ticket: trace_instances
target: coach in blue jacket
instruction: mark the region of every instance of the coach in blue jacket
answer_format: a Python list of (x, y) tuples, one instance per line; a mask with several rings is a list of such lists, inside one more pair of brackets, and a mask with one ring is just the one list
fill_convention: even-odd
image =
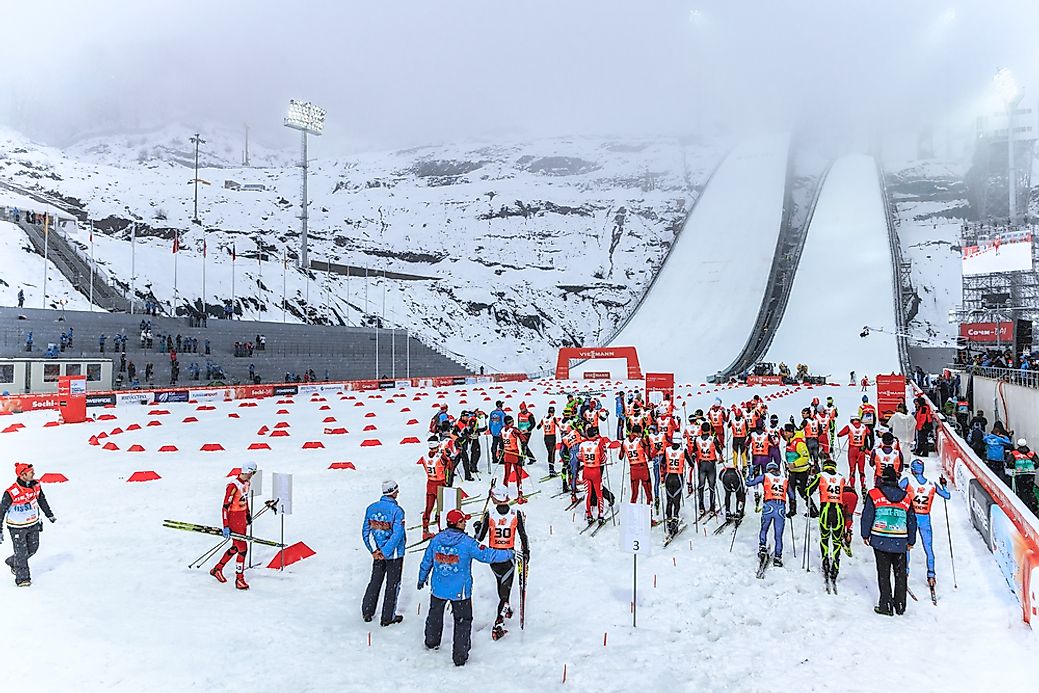
[(362, 526), (362, 539), (373, 558), (372, 574), (362, 602), (362, 615), (366, 623), (372, 620), (377, 607), (379, 593), (384, 580), (386, 584), (380, 625), (386, 626), (401, 622), (403, 617), (395, 613), (400, 586), (406, 543), (404, 510), (397, 504), (398, 486), (395, 481), (387, 480), (382, 483), (383, 494), (380, 500), (368, 506)]
[(434, 649), (439, 647), (442, 637), (444, 608), (450, 600), (454, 620), (453, 661), (456, 666), (462, 666), (466, 663), (471, 645), (472, 609), (472, 584), (471, 563), (473, 559), (485, 563), (511, 562), (514, 558), (514, 551), (491, 549), (483, 546), (465, 532), (466, 516), (461, 510), (453, 509), (446, 516), (448, 527), (435, 536), (427, 547), (420, 567), (418, 585), (420, 591), (431, 577), (431, 602), (425, 625), (425, 644), (427, 648)]

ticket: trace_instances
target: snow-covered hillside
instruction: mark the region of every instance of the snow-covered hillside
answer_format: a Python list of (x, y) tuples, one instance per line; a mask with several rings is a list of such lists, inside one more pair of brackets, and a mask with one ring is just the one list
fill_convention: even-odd
[(956, 326), (949, 323), (948, 311), (961, 303), (961, 257), (959, 245), (960, 226), (970, 215), (965, 182), (966, 167), (958, 164), (934, 161), (913, 161), (889, 166), (886, 173), (888, 189), (894, 203), (898, 222), (898, 232), (903, 255), (912, 264), (912, 281), (920, 300), (918, 310), (909, 323), (912, 344), (922, 346), (949, 346), (956, 337)]
[[(43, 258), (34, 252), (30, 241), (25, 232), (15, 224), (0, 220), (0, 258), (4, 259), (0, 267), (0, 305), (17, 305), (18, 290), (23, 290), (25, 306), (35, 308), (43, 307), (45, 263)], [(90, 310), (90, 304), (87, 298), (81, 293), (62, 274), (49, 259), (46, 263), (47, 289), (47, 299), (46, 307), (73, 310)], [(89, 279), (84, 279), (83, 290), (89, 292)]]
[[(298, 252), (300, 169), (289, 167), (253, 168), (207, 166), (199, 170), (199, 216), (203, 225), (193, 225), (193, 169), (183, 166), (187, 129), (150, 138), (118, 137), (82, 142), (65, 151), (33, 143), (16, 133), (0, 130), (0, 182), (61, 197), (72, 211), (94, 221), (97, 262), (126, 288), (130, 285), (130, 220), (137, 221), (136, 290), (151, 293), (171, 311), (175, 300), (172, 238), (180, 230), (182, 252), (177, 259), (177, 304), (200, 304), (203, 236), (208, 251), (205, 301), (214, 310), (232, 296), (231, 250), (236, 252), (234, 297), (237, 311), (244, 316), (281, 320), (284, 281), (287, 319), (353, 324), (384, 313), (386, 326), (404, 327), (469, 361), (496, 369), (543, 370), (561, 345), (594, 344), (609, 335), (634, 306), (658, 267), (708, 177), (725, 152), (725, 143), (685, 143), (669, 139), (629, 141), (565, 138), (521, 144), (429, 147), (333, 160), (321, 157), (320, 139), (313, 142), (309, 194), (311, 260), (427, 277), (428, 281), (371, 280), (313, 271), (309, 277), (292, 267)], [(225, 180), (266, 186), (264, 191), (249, 192), (223, 188)], [(83, 226), (68, 233), (86, 249), (88, 233)], [(235, 159), (219, 152), (222, 166)]]

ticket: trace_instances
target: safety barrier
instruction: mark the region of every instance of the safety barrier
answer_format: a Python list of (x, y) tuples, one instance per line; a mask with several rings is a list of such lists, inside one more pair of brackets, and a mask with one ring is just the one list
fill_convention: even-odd
[[(404, 378), (380, 380), (364, 380), (246, 385), (211, 386), (194, 388), (176, 387), (122, 391), (101, 391), (87, 393), (87, 406), (92, 407), (179, 402), (199, 402), (228, 401), (327, 392), (350, 391), (387, 390), (409, 387), (439, 387), (525, 381), (529, 376), (524, 373), (505, 373), (480, 376), (452, 376)], [(11, 414), (32, 411), (58, 409), (60, 400), (55, 393), (0, 397), (0, 414)]]

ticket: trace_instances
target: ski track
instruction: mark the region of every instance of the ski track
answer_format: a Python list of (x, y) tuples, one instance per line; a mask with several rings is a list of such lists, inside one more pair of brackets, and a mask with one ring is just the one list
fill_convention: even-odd
[[(652, 556), (639, 557), (638, 629), (630, 628), (631, 557), (618, 549), (618, 530), (609, 526), (594, 538), (576, 535), (583, 522), (581, 509), (564, 513), (565, 498), (548, 498), (558, 481), (551, 479), (525, 507), (533, 550), (525, 632), (513, 618), (507, 638), (495, 644), (489, 639), (495, 601), (493, 577), (486, 566), (475, 564), (473, 649), (468, 667), (457, 669), (450, 663), (450, 624), (439, 652), (422, 646), (422, 627), (430, 593), (414, 589), (421, 553), (407, 555), (398, 610), (405, 623), (386, 629), (362, 622), (358, 608), (371, 566), (358, 534), (365, 505), (377, 499), (379, 481), (390, 476), (399, 482), (408, 526), (420, 521), (424, 475), (415, 463), (425, 446), (397, 444), (405, 434), (423, 439), (433, 403), (448, 402), (456, 413), (459, 387), (413, 401), (412, 394), (354, 393), (364, 408), (327, 392), (328, 412), (302, 394), (289, 406), (267, 398), (251, 409), (225, 402), (206, 412), (184, 403), (90, 411), (116, 414), (119, 419), (42, 429), (56, 412), (37, 412), (5, 420), (26, 422), (27, 428), (4, 436), (7, 464), (17, 459), (35, 463), (38, 473), (63, 472), (71, 481), (46, 487), (58, 524), (45, 524), (40, 551), (31, 562), (34, 584), (26, 590), (0, 583), (7, 628), (0, 630), (0, 647), (7, 653), (34, 642), (34, 691), (101, 690), (321, 691), (369, 689), (374, 681), (391, 681), (398, 690), (426, 690), (446, 683), (470, 691), (491, 681), (496, 690), (538, 690), (558, 686), (566, 663), (570, 689), (591, 691), (652, 690), (876, 690), (877, 676), (897, 671), (899, 685), (915, 690), (1021, 687), (1036, 643), (995, 563), (970, 525), (958, 491), (950, 504), (960, 589), (953, 590), (942, 505), (935, 506), (939, 606), (928, 603), (921, 547), (914, 551), (910, 584), (922, 601), (910, 603), (902, 619), (873, 615), (876, 591), (872, 553), (856, 538), (853, 558), (843, 558), (838, 597), (824, 592), (816, 543), (811, 575), (800, 569), (805, 518), (793, 520), (797, 558), (786, 539), (785, 568), (770, 567), (763, 581), (754, 579), (758, 522), (752, 502), (730, 554), (730, 535), (696, 535), (688, 499), (684, 503), (689, 529), (666, 550), (658, 527)], [(259, 462), (267, 498), (271, 471), (294, 472), (294, 514), (286, 519), (286, 543), (303, 540), (318, 554), (279, 572), (260, 568), (247, 572), (252, 589), (243, 593), (185, 565), (220, 539), (161, 527), (164, 518), (219, 524), (219, 505), (228, 471), (248, 458)], [(850, 412), (862, 393), (855, 387), (706, 389), (681, 387), (689, 413), (721, 396), (726, 404), (766, 393), (790, 393), (769, 404), (783, 419), (816, 396), (834, 395), (842, 412)], [(507, 407), (534, 401), (539, 419), (551, 398), (561, 411), (560, 384), (544, 381), (503, 385)], [(122, 450), (109, 452), (86, 444), (90, 434), (154, 420), (164, 425), (110, 436)], [(542, 438), (535, 433), (528, 491), (546, 471)], [(259, 438), (256, 429), (284, 420), (291, 424), (288, 438)], [(256, 522), (256, 536), (278, 539), (278, 521), (270, 512)], [(163, 479), (139, 484), (123, 483), (132, 470), (156, 469)], [(327, 414), (350, 431), (346, 436), (321, 435)], [(274, 450), (242, 454), (249, 442), (263, 439)], [(329, 471), (332, 460), (352, 460), (357, 471)], [(204, 442), (222, 442), (227, 452), (195, 453)], [(613, 467), (609, 484), (623, 498), (618, 468)], [(483, 494), (489, 481), (464, 484), (470, 494)], [(384, 446), (360, 449), (360, 440), (376, 435)], [(300, 450), (306, 440), (323, 440), (325, 450)], [(180, 453), (151, 453), (164, 443), (176, 443)], [(258, 560), (269, 561), (274, 549), (257, 547)], [(134, 441), (146, 446), (145, 453), (124, 452)], [(361, 427), (374, 421), (380, 430), (362, 434)], [(938, 477), (937, 460), (931, 460), (927, 476)], [(485, 385), (493, 401), (502, 392)], [(516, 674), (502, 677), (503, 662)], [(469, 396), (487, 409), (494, 403)], [(147, 416), (156, 407), (171, 414)], [(199, 423), (180, 423), (190, 413)]]

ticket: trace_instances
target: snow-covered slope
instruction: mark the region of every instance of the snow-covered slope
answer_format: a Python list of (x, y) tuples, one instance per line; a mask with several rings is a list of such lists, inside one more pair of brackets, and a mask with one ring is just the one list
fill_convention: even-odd
[(956, 325), (948, 323), (948, 311), (961, 303), (961, 279), (960, 226), (971, 216), (964, 178), (966, 171), (962, 165), (935, 161), (913, 161), (892, 164), (887, 172), (887, 184), (898, 220), (898, 233), (903, 255), (912, 265), (912, 282), (920, 300), (918, 310), (909, 322), (910, 344), (922, 346), (950, 346), (956, 336)]
[[(25, 306), (36, 308), (43, 307), (44, 259), (33, 251), (31, 243), (22, 228), (11, 222), (0, 221), (0, 273), (0, 305), (16, 306), (19, 288), (24, 291)], [(47, 298), (46, 307), (74, 310), (90, 310), (90, 302), (61, 273), (49, 259), (46, 264), (47, 286)], [(89, 291), (89, 278), (84, 277), (82, 285), (83, 291)]]
[[(629, 141), (566, 138), (497, 146), (448, 146), (354, 156), (340, 160), (321, 159), (320, 142), (314, 142), (310, 184), (310, 260), (412, 274), (435, 279), (415, 282), (370, 280), (365, 292), (363, 279), (296, 271), (300, 176), (298, 168), (202, 168), (198, 212), (204, 226), (193, 225), (193, 175), (180, 154), (157, 149), (159, 159), (127, 160), (135, 146), (117, 146), (112, 138), (77, 145), (66, 152), (32, 143), (16, 133), (0, 132), (0, 179), (27, 189), (54, 193), (95, 221), (95, 251), (99, 264), (127, 288), (130, 283), (129, 220), (137, 220), (137, 291), (149, 291), (171, 311), (174, 301), (172, 239), (179, 228), (182, 252), (177, 261), (177, 303), (200, 303), (203, 234), (208, 249), (205, 303), (215, 308), (231, 297), (231, 248), (237, 254), (234, 300), (241, 315), (278, 320), (282, 318), (282, 271), (285, 264), (286, 319), (355, 324), (383, 313), (386, 325), (404, 328), (476, 364), (503, 370), (542, 370), (550, 363), (558, 346), (600, 342), (626, 317), (656, 271), (704, 183), (724, 152), (725, 143), (684, 143), (670, 139)], [(224, 180), (267, 186), (263, 192), (246, 192), (222, 188)], [(87, 230), (70, 232), (86, 249)]]
[(768, 136), (745, 141), (732, 151), (711, 180), (667, 262), (637, 313), (611, 343), (637, 346), (642, 367), (647, 370), (675, 371), (681, 382), (697, 382), (732, 362), (751, 333), (766, 287), (781, 220), (789, 139), (785, 136)]
[[(899, 372), (891, 261), (883, 203), (874, 160), (869, 156), (853, 155), (839, 158), (831, 168), (818, 202), (792, 288), (787, 310), (765, 360), (785, 363), (793, 369), (797, 363), (806, 363), (813, 374), (828, 375), (839, 381), (852, 369), (862, 374)], [(873, 333), (865, 339), (858, 336), (865, 324), (888, 331)]]

